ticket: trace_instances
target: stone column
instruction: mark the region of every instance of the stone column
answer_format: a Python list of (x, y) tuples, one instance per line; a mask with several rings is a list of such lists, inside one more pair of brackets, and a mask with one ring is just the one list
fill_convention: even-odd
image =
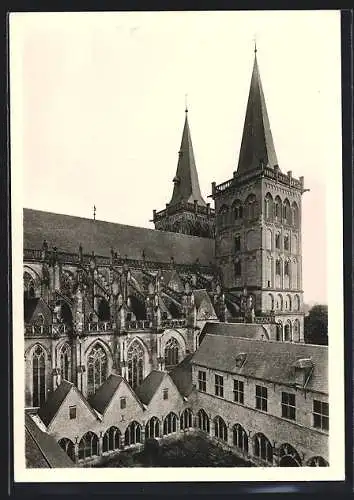
[(141, 443), (144, 444), (145, 442), (145, 424), (143, 421), (141, 429)]
[(123, 433), (121, 433), (120, 438), (120, 448), (123, 449), (124, 449), (125, 445), (125, 434)]
[(102, 456), (103, 452), (103, 433), (104, 432), (100, 431), (98, 442), (98, 455), (101, 456)]
[(74, 449), (74, 453), (75, 463), (78, 463), (79, 459), (79, 439), (77, 435), (75, 438)]

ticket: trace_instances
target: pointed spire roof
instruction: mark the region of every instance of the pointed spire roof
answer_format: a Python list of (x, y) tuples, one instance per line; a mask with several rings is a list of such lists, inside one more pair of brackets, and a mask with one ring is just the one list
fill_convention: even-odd
[(173, 180), (174, 184), (173, 194), (170, 203), (171, 206), (181, 201), (192, 203), (196, 200), (199, 206), (207, 206), (201, 194), (197, 170), (196, 168), (193, 149), (191, 137), (188, 120), (188, 110), (186, 107), (185, 114), (185, 120), (180, 150), (176, 175)]
[(257, 50), (256, 45), (254, 51), (255, 52), (254, 63), (248, 100), (238, 165), (237, 173), (243, 173), (259, 167), (261, 163), (272, 168), (278, 164), (268, 117), (265, 100), (263, 92), (256, 54)]

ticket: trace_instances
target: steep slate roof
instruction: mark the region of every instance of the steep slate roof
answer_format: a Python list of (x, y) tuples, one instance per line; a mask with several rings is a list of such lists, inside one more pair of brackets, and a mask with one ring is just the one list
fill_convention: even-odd
[(268, 338), (268, 334), (266, 330), (262, 325), (253, 323), (230, 323), (210, 322), (206, 322), (203, 329), (202, 328), (201, 334), (206, 335), (210, 334), (215, 335), (221, 335), (235, 337), (239, 337), (253, 339), (257, 338), (261, 340), (263, 335), (265, 340)]
[(30, 209), (24, 209), (24, 249), (40, 249), (45, 238), (50, 248), (56, 246), (59, 251), (74, 253), (78, 253), (79, 243), (83, 248), (83, 252), (89, 254), (93, 251), (98, 255), (110, 257), (111, 247), (122, 256), (126, 255), (130, 258), (141, 260), (143, 249), (147, 260), (165, 263), (169, 263), (172, 256), (176, 263), (193, 264), (198, 257), (201, 265), (207, 265), (214, 260), (214, 240), (181, 234), (113, 223)]
[(51, 393), (43, 404), (38, 411), (38, 415), (44, 424), (48, 427), (51, 422), (57, 413), (70, 391), (74, 386), (72, 383), (65, 380), (63, 380), (57, 388)]
[(241, 173), (252, 170), (260, 166), (260, 162), (273, 168), (278, 163), (268, 117), (256, 55), (255, 56), (247, 107), (238, 164), (237, 173)]
[(186, 397), (191, 393), (193, 388), (192, 383), (192, 370), (191, 359), (194, 353), (187, 355), (185, 359), (169, 372), (169, 374), (180, 393), (182, 395)]
[(24, 301), (24, 321), (26, 322), (30, 322), (37, 306), (40, 299), (38, 298), (26, 298)]
[(65, 452), (56, 441), (53, 437), (39, 429), (39, 428), (33, 420), (28, 414), (25, 414), (25, 446), (26, 466), (29, 468), (62, 468), (75, 467), (75, 465)]
[(123, 378), (119, 375), (111, 374), (106, 380), (98, 389), (96, 392), (89, 400), (90, 405), (102, 415), (103, 415), (118, 388), (123, 380)]
[(138, 397), (145, 406), (149, 404), (152, 398), (158, 389), (162, 381), (166, 377), (166, 372), (155, 370), (153, 370), (143, 381), (140, 386), (136, 388), (135, 392)]
[[(221, 371), (242, 375), (247, 377), (266, 380), (280, 384), (291, 385), (295, 384), (295, 371), (293, 365), (298, 359), (311, 358), (314, 365), (314, 370), (305, 389), (328, 394), (327, 376), (328, 350), (326, 346), (267, 341), (208, 334), (204, 339), (199, 348), (194, 354), (191, 360), (192, 364), (200, 365)], [(239, 353), (246, 353), (246, 360), (241, 368), (236, 368), (235, 359)]]
[(196, 200), (200, 206), (207, 206), (201, 194), (199, 183), (198, 175), (196, 167), (191, 137), (188, 121), (187, 109), (185, 119), (185, 120), (177, 168), (176, 176), (174, 180), (174, 189), (170, 204), (175, 204), (181, 201), (192, 203)]

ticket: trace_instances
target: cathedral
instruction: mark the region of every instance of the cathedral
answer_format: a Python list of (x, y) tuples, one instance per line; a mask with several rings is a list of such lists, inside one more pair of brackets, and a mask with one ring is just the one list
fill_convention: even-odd
[[(238, 165), (231, 178), (219, 185), (212, 181), (211, 195), (215, 208), (205, 201), (200, 189), (187, 108), (170, 202), (161, 210), (153, 210), (154, 230), (137, 227), (24, 208), (24, 275), (25, 407), (32, 420), (26, 431), (36, 422), (39, 431), (53, 435), (75, 464), (84, 463), (107, 453), (144, 442), (144, 437), (156, 437), (196, 428), (252, 459), (258, 465), (323, 465), (328, 465), (328, 392), (326, 386), (326, 347), (305, 345), (302, 280), (301, 201), (305, 189), (303, 177), (294, 178), (291, 171), (284, 173), (278, 164), (255, 51), (254, 61)], [(271, 390), (277, 394), (282, 411), (279, 416), (277, 403), (270, 398)], [(227, 381), (235, 369), (240, 378)], [(232, 402), (227, 402), (229, 381)], [(246, 382), (264, 379), (264, 384)], [(289, 443), (289, 432), (295, 442)]]

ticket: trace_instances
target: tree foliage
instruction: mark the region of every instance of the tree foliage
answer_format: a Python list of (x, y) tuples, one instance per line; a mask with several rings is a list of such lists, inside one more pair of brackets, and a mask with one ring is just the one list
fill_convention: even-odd
[(308, 314), (305, 318), (304, 324), (305, 342), (314, 344), (327, 345), (328, 343), (328, 305), (318, 305), (313, 306), (310, 310)]

